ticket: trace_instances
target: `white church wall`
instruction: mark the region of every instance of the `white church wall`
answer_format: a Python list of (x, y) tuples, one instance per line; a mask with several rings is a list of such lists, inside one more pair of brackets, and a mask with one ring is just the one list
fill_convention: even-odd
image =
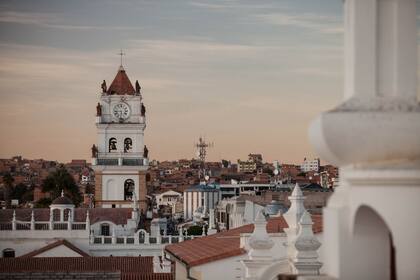
[(219, 260), (201, 265), (195, 266), (191, 268), (191, 274), (201, 280), (210, 280), (233, 279), (239, 279), (242, 275), (240, 260), (244, 258), (245, 255), (239, 255), (241, 256), (236, 256)]
[[(39, 249), (49, 244), (57, 241), (59, 235), (61, 237), (58, 239), (65, 239), (77, 247), (86, 252), (88, 252), (89, 248), (89, 239), (86, 233), (85, 237), (77, 236), (78, 234), (74, 237), (64, 234), (64, 230), (59, 232), (55, 230), (54, 233), (46, 234), (42, 234), (42, 236), (37, 236), (30, 239), (28, 235), (26, 238), (19, 237), (19, 233), (15, 238), (11, 237), (8, 238), (2, 237), (0, 244), (0, 252), (7, 248), (15, 249), (15, 256), (18, 257), (31, 252)], [(15, 230), (11, 233), (17, 233)], [(62, 235), (59, 233), (63, 233)]]

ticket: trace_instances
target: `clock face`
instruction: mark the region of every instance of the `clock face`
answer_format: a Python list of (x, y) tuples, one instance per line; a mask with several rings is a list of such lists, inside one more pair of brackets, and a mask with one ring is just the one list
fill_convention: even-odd
[(121, 103), (123, 102), (119, 103), (114, 106), (112, 111), (114, 116), (118, 119), (126, 119), (128, 118), (130, 114), (130, 110), (129, 106), (125, 103)]

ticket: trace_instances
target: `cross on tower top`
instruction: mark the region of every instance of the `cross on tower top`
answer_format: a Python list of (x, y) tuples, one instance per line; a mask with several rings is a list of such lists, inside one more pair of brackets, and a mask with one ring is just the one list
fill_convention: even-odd
[(117, 54), (120, 55), (120, 66), (122, 66), (122, 59), (124, 54), (125, 56), (125, 54), (122, 50), (122, 49), (119, 50), (121, 51)]

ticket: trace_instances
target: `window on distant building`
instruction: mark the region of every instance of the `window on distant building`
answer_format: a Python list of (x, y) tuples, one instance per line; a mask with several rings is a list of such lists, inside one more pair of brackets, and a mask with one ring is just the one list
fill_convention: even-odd
[(60, 210), (58, 209), (54, 209), (53, 212), (53, 221), (60, 221)]
[(109, 141), (109, 152), (114, 151), (118, 150), (117, 149), (117, 142), (116, 138), (110, 138)]
[(6, 258), (14, 258), (15, 256), (15, 250), (10, 248), (7, 248), (3, 250), (3, 257)]
[(64, 221), (68, 221), (69, 217), (69, 212), (72, 210), (68, 209), (64, 209)]
[(130, 138), (125, 138), (124, 143), (124, 152), (127, 152), (132, 149), (132, 139)]
[(105, 223), (103, 224), (101, 224), (101, 235), (104, 236), (109, 236), (110, 234), (110, 225)]
[(134, 187), (135, 185), (134, 181), (131, 179), (127, 179), (124, 183), (124, 200), (132, 200), (133, 198)]

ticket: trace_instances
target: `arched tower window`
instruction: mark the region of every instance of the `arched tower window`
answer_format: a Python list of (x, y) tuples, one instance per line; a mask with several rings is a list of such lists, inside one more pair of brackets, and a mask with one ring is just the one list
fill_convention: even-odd
[(133, 198), (134, 187), (135, 185), (134, 181), (131, 179), (127, 179), (124, 183), (124, 200), (132, 200)]
[(124, 152), (127, 152), (131, 150), (132, 148), (132, 139), (130, 138), (125, 138), (124, 143)]
[(15, 256), (15, 250), (10, 248), (7, 248), (3, 250), (3, 258), (14, 258)]
[(116, 138), (110, 138), (109, 141), (109, 152), (116, 151), (117, 149), (117, 142)]

